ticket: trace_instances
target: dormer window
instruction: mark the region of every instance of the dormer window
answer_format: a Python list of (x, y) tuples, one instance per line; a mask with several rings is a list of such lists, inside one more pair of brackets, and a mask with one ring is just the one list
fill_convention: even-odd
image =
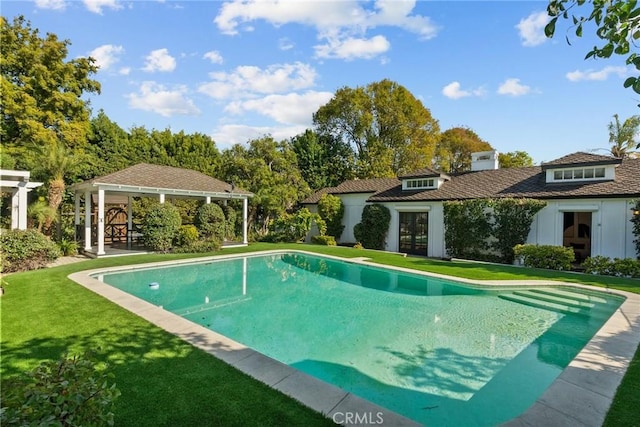
[(418, 179), (408, 179), (403, 181), (403, 189), (410, 190), (427, 189), (431, 189), (435, 188), (435, 179), (431, 178), (422, 178)]
[(607, 176), (607, 169), (611, 169), (612, 173), (614, 168), (596, 167), (582, 167), (580, 168), (554, 169), (551, 182), (583, 181), (604, 180), (614, 178)]

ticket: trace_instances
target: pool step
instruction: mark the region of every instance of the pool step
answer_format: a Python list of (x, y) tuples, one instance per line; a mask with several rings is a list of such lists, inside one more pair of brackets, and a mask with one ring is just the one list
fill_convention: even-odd
[(556, 294), (552, 294), (537, 292), (534, 290), (527, 290), (525, 291), (514, 291), (513, 294), (516, 295), (539, 300), (551, 303), (554, 303), (576, 308), (589, 309), (596, 307), (596, 303), (567, 296), (559, 296)]
[(532, 289), (529, 291), (536, 293), (553, 296), (557, 297), (568, 298), (585, 302), (606, 304), (609, 302), (604, 298), (586, 291), (583, 293), (573, 292), (569, 290), (562, 289), (556, 288), (541, 288), (539, 289)]
[(499, 297), (506, 300), (542, 309), (550, 310), (567, 314), (590, 315), (590, 309), (586, 308), (581, 308), (556, 302), (553, 302), (537, 298), (534, 296), (524, 296), (513, 293), (509, 294), (501, 294)]

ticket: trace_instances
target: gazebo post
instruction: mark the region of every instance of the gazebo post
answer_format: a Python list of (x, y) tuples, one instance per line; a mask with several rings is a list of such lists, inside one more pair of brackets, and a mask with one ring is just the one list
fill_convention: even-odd
[(127, 213), (127, 244), (130, 248), (133, 243), (133, 226), (132, 217), (133, 213), (132, 208), (133, 197), (130, 195), (128, 196)]
[(88, 190), (84, 192), (85, 208), (85, 220), (84, 231), (85, 251), (91, 251), (92, 247), (91, 234), (91, 215), (92, 205), (91, 194)]
[(12, 198), (12, 228), (21, 230), (25, 230), (27, 227), (27, 182), (19, 182)]
[(80, 223), (80, 196), (78, 192), (74, 192), (74, 240), (78, 241), (78, 230)]
[(99, 256), (105, 254), (104, 245), (104, 226), (105, 228), (104, 219), (105, 189), (98, 189), (98, 216), (97, 220), (98, 222), (97, 226), (98, 230), (98, 246), (97, 255)]
[(243, 244), (248, 244), (247, 228), (248, 208), (248, 199), (244, 197), (243, 202)]

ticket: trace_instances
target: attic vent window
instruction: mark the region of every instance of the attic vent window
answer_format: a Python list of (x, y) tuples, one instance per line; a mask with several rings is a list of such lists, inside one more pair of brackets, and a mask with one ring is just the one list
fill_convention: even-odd
[(553, 176), (553, 181), (573, 181), (594, 180), (598, 180), (605, 179), (605, 167), (596, 167), (594, 168), (582, 168), (568, 169), (558, 170), (554, 171)]
[(486, 154), (488, 155), (481, 155), (477, 157), (477, 160), (480, 161), (487, 160), (491, 160), (491, 159), (490, 155)]
[(406, 180), (405, 183), (405, 189), (423, 189), (434, 188), (435, 186), (435, 180), (433, 179), (412, 179), (410, 180)]

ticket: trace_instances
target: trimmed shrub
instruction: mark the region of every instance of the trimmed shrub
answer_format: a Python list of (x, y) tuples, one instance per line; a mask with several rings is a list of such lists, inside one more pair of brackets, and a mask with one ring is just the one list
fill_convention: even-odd
[(223, 241), (225, 232), (225, 215), (220, 205), (213, 203), (209, 203), (201, 206), (198, 210), (195, 217), (195, 224), (201, 236), (208, 239), (212, 237), (219, 241)]
[(197, 241), (199, 236), (197, 228), (193, 225), (183, 225), (179, 228), (178, 232), (177, 241), (178, 246), (182, 247), (191, 245)]
[(506, 198), (504, 199), (498, 199), (493, 202), (493, 216), (494, 220), (493, 229), (493, 236), (497, 240), (492, 243), (492, 247), (499, 253), (502, 261), (509, 264), (513, 264), (514, 258), (513, 248), (517, 245), (525, 243), (529, 234), (534, 216), (542, 209), (546, 206), (546, 202), (532, 199), (520, 199)]
[(490, 238), (492, 229), (491, 220), (491, 216), (488, 209), (492, 204), (491, 200), (485, 199), (480, 199), (476, 200), (454, 201), (444, 202), (445, 243), (447, 252), (449, 256), (458, 258), (477, 259), (489, 249), (488, 239)]
[(326, 225), (319, 215), (311, 212), (306, 208), (301, 208), (293, 214), (285, 213), (270, 223), (270, 233), (262, 240), (272, 242), (297, 242), (303, 239), (309, 232), (315, 221), (322, 236), (326, 230)]
[(365, 248), (382, 250), (385, 246), (385, 241), (391, 217), (389, 209), (382, 205), (378, 204), (365, 205), (362, 213), (361, 222), (355, 225), (354, 230), (354, 236)]
[(0, 270), (4, 273), (32, 270), (44, 267), (49, 263), (61, 256), (61, 252), (58, 246), (46, 236), (34, 229), (27, 230), (14, 230), (3, 232), (0, 236), (0, 253), (1, 257)]
[(174, 250), (175, 253), (202, 253), (215, 252), (221, 249), (221, 242), (214, 237), (210, 237), (202, 240), (197, 240), (188, 245), (176, 248)]
[(22, 376), (8, 381), (2, 388), (2, 409), (0, 413), (1, 425), (68, 426), (87, 426), (114, 425), (114, 416), (113, 409), (115, 400), (121, 395), (113, 382), (113, 374), (106, 372), (107, 365), (99, 370), (90, 352), (80, 356), (72, 356), (64, 355), (60, 360), (44, 362), (32, 371)]
[(223, 213), (225, 217), (225, 235), (224, 237), (228, 240), (234, 240), (236, 236), (236, 228), (237, 214), (235, 210), (231, 206), (227, 205), (226, 206), (222, 206)]
[(540, 268), (558, 270), (571, 270), (571, 264), (575, 259), (575, 254), (572, 248), (568, 247), (548, 245), (536, 245), (527, 244), (523, 245), (516, 245), (514, 248), (515, 257), (521, 257), (525, 267)]
[(165, 252), (170, 250), (181, 226), (181, 218), (178, 209), (170, 203), (164, 203), (155, 205), (148, 210), (143, 222), (143, 240), (145, 245), (153, 250)]
[(339, 197), (329, 194), (323, 194), (318, 202), (318, 213), (325, 222), (327, 226), (327, 234), (330, 236), (334, 236), (338, 241), (344, 229), (344, 225), (342, 225), (342, 221), (344, 214), (344, 206), (341, 199)]
[(585, 273), (599, 275), (610, 275), (613, 267), (611, 259), (607, 257), (598, 255), (599, 256), (587, 257), (581, 265), (585, 269)]
[(634, 214), (630, 220), (633, 225), (632, 232), (635, 237), (634, 241), (637, 258), (640, 259), (640, 214), (635, 214), (635, 212), (640, 212), (640, 200), (636, 200), (634, 208)]
[(623, 258), (625, 259), (616, 258), (612, 259), (604, 256), (594, 256), (586, 259), (582, 265), (585, 269), (585, 273), (591, 274), (615, 276), (621, 277), (634, 278), (640, 277), (640, 261), (632, 258)]
[(311, 241), (314, 244), (330, 246), (335, 246), (337, 245), (336, 240), (333, 236), (326, 235), (324, 236), (318, 235), (316, 236), (312, 236)]

